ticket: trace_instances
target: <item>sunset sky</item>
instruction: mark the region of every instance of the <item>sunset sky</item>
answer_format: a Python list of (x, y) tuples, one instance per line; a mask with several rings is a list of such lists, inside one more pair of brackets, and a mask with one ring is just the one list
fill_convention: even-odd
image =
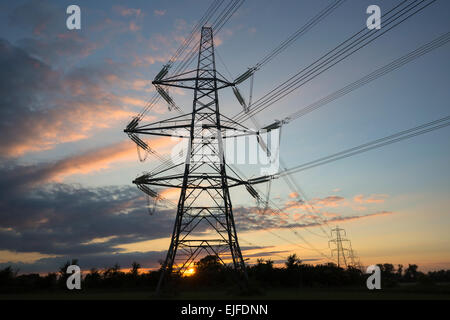
[[(68, 259), (78, 259), (81, 269), (103, 268), (117, 263), (126, 269), (136, 260), (145, 268), (156, 268), (168, 249), (175, 213), (172, 208), (160, 208), (151, 217), (146, 210), (147, 199), (130, 181), (159, 164), (159, 159), (150, 156), (143, 164), (138, 159), (135, 145), (122, 130), (155, 93), (151, 81), (185, 39), (213, 0), (155, 1), (19, 1), (0, 2), (0, 269), (12, 264), (22, 272), (54, 272)], [(282, 210), (281, 215), (259, 215), (255, 202), (243, 187), (230, 192), (243, 256), (252, 264), (260, 257), (280, 263), (293, 252), (307, 263), (325, 263), (331, 254), (328, 244), (330, 227), (343, 227), (363, 265), (378, 263), (418, 264), (421, 271), (450, 268), (450, 128), (446, 127), (414, 138), (292, 175), (315, 211), (309, 211), (283, 180), (274, 180), (270, 197)], [(288, 168), (449, 115), (450, 47), (446, 44), (392, 72), (282, 127), (280, 155)], [(266, 126), (316, 101), (434, 39), (450, 30), (450, 1), (436, 2), (256, 116)], [(247, 0), (216, 35), (217, 69), (228, 78), (234, 78), (252, 66), (301, 26), (333, 1), (327, 0), (303, 0), (263, 1)], [(382, 13), (400, 2), (391, 0), (348, 0), (255, 74), (253, 98), (257, 99), (364, 27), (367, 19), (366, 8), (372, 4), (380, 5)], [(220, 107), (223, 114), (233, 116), (242, 109), (228, 88), (220, 93)], [(72, 3), (81, 7), (81, 30), (67, 30), (66, 9)], [(183, 112), (191, 112), (192, 91), (174, 90), (170, 92)], [(162, 154), (169, 155), (176, 141), (166, 138), (152, 138), (148, 143)], [(148, 115), (144, 121), (150, 122), (176, 116), (161, 102)], [(239, 168), (250, 178), (258, 175), (259, 167), (244, 165)], [(179, 199), (177, 190), (160, 190), (165, 197), (175, 202)], [(327, 224), (318, 226), (316, 214), (327, 219)], [(248, 83), (239, 87), (247, 99), (249, 92)], [(258, 187), (265, 192), (267, 185)]]

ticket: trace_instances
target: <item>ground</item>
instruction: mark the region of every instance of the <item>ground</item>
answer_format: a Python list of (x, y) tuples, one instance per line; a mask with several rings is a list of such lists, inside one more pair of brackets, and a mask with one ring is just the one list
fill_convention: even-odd
[[(195, 300), (227, 300), (234, 299), (250, 300), (254, 299), (271, 300), (352, 300), (411, 300), (450, 300), (450, 283), (431, 286), (403, 285), (397, 287), (371, 291), (367, 289), (357, 288), (315, 288), (293, 289), (268, 289), (263, 293), (251, 295), (239, 295), (231, 294), (225, 290), (200, 290), (182, 291), (175, 296), (165, 296), (164, 299)], [(60, 292), (38, 292), (15, 294), (0, 294), (0, 300), (19, 299), (33, 300), (35, 299), (52, 300), (57, 299), (70, 300), (74, 299), (93, 300), (149, 300), (158, 299), (152, 290), (111, 289), (113, 290), (88, 290)]]

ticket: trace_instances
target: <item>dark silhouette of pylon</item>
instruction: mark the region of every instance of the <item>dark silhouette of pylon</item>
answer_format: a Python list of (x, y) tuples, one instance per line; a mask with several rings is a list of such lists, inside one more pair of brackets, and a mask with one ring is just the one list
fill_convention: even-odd
[[(247, 278), (246, 270), (237, 236), (229, 191), (230, 187), (245, 185), (248, 189), (252, 189), (251, 184), (265, 182), (264, 178), (254, 182), (241, 180), (233, 171), (231, 176), (226, 172), (227, 165), (225, 161), (223, 139), (253, 134), (255, 132), (224, 116), (219, 111), (218, 90), (235, 85), (224, 79), (216, 71), (212, 27), (202, 27), (196, 70), (164, 78), (168, 71), (163, 69), (153, 82), (160, 94), (172, 108), (176, 105), (165, 88), (169, 86), (194, 90), (193, 112), (150, 124), (139, 125), (139, 119), (133, 120), (124, 131), (140, 146), (148, 150), (148, 145), (138, 137), (139, 133), (160, 136), (174, 136), (188, 141), (185, 153), (185, 161), (155, 173), (146, 173), (133, 181), (141, 190), (153, 197), (157, 197), (157, 192), (148, 186), (180, 188), (180, 195), (169, 250), (162, 266), (162, 271), (157, 288), (158, 293), (173, 273), (182, 274), (191, 267), (195, 261), (206, 255), (213, 255), (225, 265), (231, 263), (241, 283), (246, 284)], [(166, 172), (170, 169), (179, 171), (170, 175)], [(201, 236), (207, 230), (209, 236)]]

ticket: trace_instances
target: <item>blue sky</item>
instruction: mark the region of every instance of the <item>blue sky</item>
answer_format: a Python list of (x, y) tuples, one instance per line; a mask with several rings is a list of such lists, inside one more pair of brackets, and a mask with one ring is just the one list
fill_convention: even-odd
[[(82, 30), (69, 32), (65, 26), (67, 1), (17, 1), (0, 3), (1, 72), (1, 165), (0, 266), (12, 264), (26, 271), (51, 271), (68, 258), (79, 258), (82, 268), (101, 267), (118, 262), (125, 268), (136, 259), (146, 267), (155, 267), (168, 246), (174, 214), (167, 209), (148, 217), (145, 210), (145, 200), (131, 182), (134, 177), (158, 164), (153, 157), (143, 164), (138, 161), (135, 148), (123, 132), (124, 127), (154, 93), (151, 82), (212, 1), (187, 0), (178, 1), (77, 1), (82, 13)], [(444, 128), (418, 137), (293, 175), (313, 205), (330, 219), (339, 218), (363, 263), (417, 263), (423, 270), (450, 267), (449, 209), (450, 173), (449, 128)], [(281, 157), (289, 167), (449, 115), (450, 48), (447, 44), (283, 127), (282, 132)], [(438, 1), (258, 115), (261, 124), (268, 124), (310, 104), (449, 31), (450, 2)], [(235, 77), (251, 66), (332, 1), (253, 1), (247, 0), (216, 37), (217, 51), (224, 63), (217, 61), (217, 68), (228, 77), (230, 73)], [(327, 17), (255, 74), (254, 98), (258, 98), (365, 26), (367, 8), (373, 1), (347, 0)], [(237, 217), (243, 247), (253, 243), (264, 249), (244, 248), (244, 255), (260, 254), (277, 260), (295, 251), (302, 258), (325, 262), (316, 251), (302, 249), (259, 230), (253, 230)], [(271, 198), (285, 208), (290, 220), (307, 213), (301, 208), (289, 208), (290, 191), (282, 181), (273, 182)], [(296, 229), (315, 247), (329, 255), (327, 239), (313, 235), (322, 231), (318, 227)], [(232, 192), (236, 215), (252, 212), (255, 205), (242, 190)], [(220, 94), (221, 113), (232, 116), (241, 110), (229, 89)], [(302, 241), (278, 222), (264, 220), (261, 225), (302, 246)], [(175, 91), (174, 96), (182, 111), (189, 112), (192, 105), (192, 92)], [(163, 105), (150, 114), (149, 121), (173, 116)], [(159, 140), (150, 143), (163, 153), (170, 152), (170, 142)], [(400, 1), (377, 1), (383, 13)], [(257, 174), (256, 168), (242, 167), (249, 176)], [(242, 84), (241, 91), (248, 97), (248, 84)], [(176, 193), (169, 195), (176, 202)]]

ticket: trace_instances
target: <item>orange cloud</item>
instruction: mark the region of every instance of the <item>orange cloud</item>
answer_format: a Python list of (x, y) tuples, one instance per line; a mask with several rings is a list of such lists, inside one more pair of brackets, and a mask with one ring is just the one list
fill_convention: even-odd
[(134, 59), (132, 63), (133, 66), (138, 67), (143, 67), (155, 64), (157, 62), (165, 63), (166, 62), (170, 59), (170, 55), (152, 55), (140, 56), (134, 55)]
[(160, 195), (165, 199), (171, 200), (173, 201), (177, 201), (179, 197), (180, 191), (180, 189), (178, 188), (168, 188), (161, 191), (160, 190)]
[(52, 109), (29, 118), (23, 118), (20, 125), (32, 131), (25, 134), (15, 137), (15, 141), (0, 145), (0, 151), (3, 156), (12, 157), (17, 157), (30, 152), (35, 152), (48, 150), (52, 149), (55, 145), (82, 140), (87, 138), (94, 129), (104, 128), (108, 128), (116, 124), (118, 120), (128, 119), (132, 117), (134, 113), (110, 106), (106, 106), (101, 104), (75, 104), (68, 110)]
[(140, 79), (136, 79), (131, 82), (131, 86), (130, 87), (134, 90), (138, 91), (142, 91), (149, 92), (154, 91), (154, 88), (151, 82), (151, 80)]
[(374, 194), (370, 196), (366, 197), (363, 196), (365, 195), (359, 194), (361, 195), (356, 195), (353, 200), (355, 200), (353, 201), (360, 204), (375, 203), (384, 203), (386, 198), (389, 196), (385, 194)]
[(129, 141), (125, 141), (113, 145), (79, 155), (73, 156), (62, 160), (58, 162), (53, 166), (54, 180), (59, 180), (64, 177), (75, 174), (85, 174), (107, 168), (114, 162), (127, 161), (132, 161), (136, 159), (136, 148), (133, 142)]
[[(330, 196), (323, 198), (315, 198), (308, 202), (310, 206), (314, 206), (315, 208), (324, 207), (336, 207), (341, 206), (346, 204), (345, 198), (338, 196)], [(285, 204), (284, 210), (299, 209), (303, 209), (308, 210), (308, 204), (301, 200), (299, 201), (287, 201)], [(299, 196), (295, 191), (289, 194), (289, 198), (295, 198)]]
[(345, 200), (345, 198), (338, 196), (327, 196), (329, 197), (321, 198), (322, 199), (318, 198), (313, 199), (313, 201), (314, 205), (318, 205), (328, 207), (336, 207), (340, 205), (343, 200)]
[[(128, 161), (136, 161), (137, 157), (136, 145), (131, 141), (124, 141), (76, 156), (70, 157), (60, 161), (54, 166), (55, 170), (55, 178), (59, 179), (66, 176), (76, 174), (85, 174), (104, 169), (109, 168), (112, 163)], [(164, 137), (151, 140), (151, 146), (160, 152), (173, 144), (170, 138)]]
[(288, 201), (285, 203), (284, 210), (299, 209), (305, 209), (306, 207), (306, 206), (303, 201)]
[(120, 6), (115, 6), (114, 9), (117, 12), (121, 15), (124, 16), (139, 16), (142, 14), (142, 10), (141, 9), (127, 8)]
[(121, 98), (120, 96), (120, 101), (126, 105), (131, 105), (140, 107), (144, 107), (147, 103), (147, 101), (140, 99), (128, 96), (122, 96)]
[(327, 220), (330, 221), (336, 222), (339, 221), (343, 222), (346, 221), (352, 221), (357, 220), (363, 218), (375, 217), (380, 216), (385, 216), (394, 214), (394, 212), (390, 211), (380, 211), (376, 212), (363, 215), (354, 216), (342, 217), (344, 216), (340, 216)]
[[(52, 163), (37, 165), (33, 168), (28, 166), (22, 170), (23, 175), (29, 174), (30, 178), (27, 184), (31, 186), (42, 183), (55, 182), (59, 182), (65, 177), (76, 174), (87, 174), (104, 169), (110, 168), (112, 164), (119, 162), (132, 161), (136, 161), (137, 157), (136, 150), (136, 145), (131, 141), (123, 141), (105, 147), (90, 151), (81, 154), (68, 157)], [(161, 153), (167, 152), (173, 143), (170, 138), (162, 137), (151, 141), (151, 145)]]

